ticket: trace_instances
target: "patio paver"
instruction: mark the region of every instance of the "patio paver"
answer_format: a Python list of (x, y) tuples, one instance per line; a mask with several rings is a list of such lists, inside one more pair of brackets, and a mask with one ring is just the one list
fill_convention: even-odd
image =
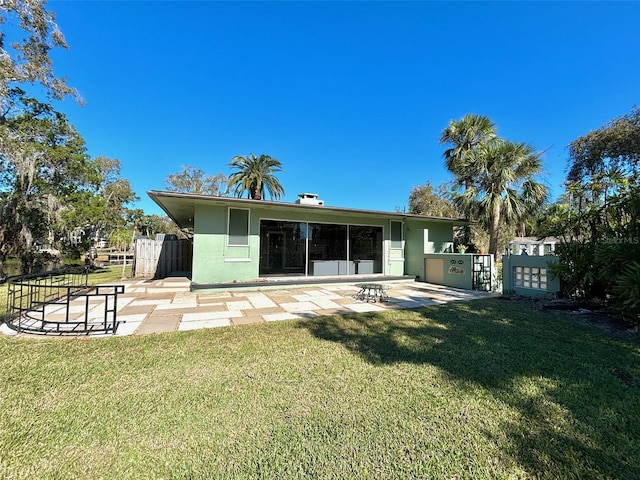
[[(189, 290), (189, 280), (181, 279), (172, 281), (164, 280), (144, 280), (124, 281), (125, 293), (118, 297), (117, 319), (122, 322), (118, 327), (117, 336), (146, 334), (241, 325), (318, 317), (316, 316), (383, 311), (389, 309), (415, 308), (455, 301), (465, 301), (494, 295), (486, 292), (468, 291), (423, 283), (388, 283), (390, 301), (371, 303), (354, 300), (353, 296), (359, 289), (356, 285), (334, 284), (295, 288), (290, 286), (277, 290), (233, 291), (197, 293)], [(104, 305), (91, 300), (91, 318), (104, 310)], [(73, 318), (84, 313), (84, 305), (72, 305), (69, 309)], [(61, 316), (60, 306), (50, 306), (46, 312), (52, 316)]]
[(135, 334), (140, 335), (168, 332), (177, 330), (181, 319), (181, 315), (175, 314), (170, 314), (166, 315), (153, 315), (148, 318), (139, 326), (135, 332)]

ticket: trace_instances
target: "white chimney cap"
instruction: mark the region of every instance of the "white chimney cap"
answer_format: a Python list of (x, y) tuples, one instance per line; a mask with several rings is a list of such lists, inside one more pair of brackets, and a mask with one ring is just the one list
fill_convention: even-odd
[(318, 195), (314, 193), (299, 193), (296, 202), (297, 204), (314, 205), (324, 205), (324, 201), (318, 199)]

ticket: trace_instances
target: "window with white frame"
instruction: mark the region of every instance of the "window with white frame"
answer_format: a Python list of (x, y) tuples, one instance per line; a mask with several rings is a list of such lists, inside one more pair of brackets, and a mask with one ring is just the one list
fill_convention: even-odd
[(531, 289), (546, 290), (547, 286), (547, 273), (546, 268), (516, 266), (514, 266), (514, 286), (518, 287)]
[(249, 246), (249, 209), (243, 209), (229, 208), (228, 223), (228, 245), (233, 246)]

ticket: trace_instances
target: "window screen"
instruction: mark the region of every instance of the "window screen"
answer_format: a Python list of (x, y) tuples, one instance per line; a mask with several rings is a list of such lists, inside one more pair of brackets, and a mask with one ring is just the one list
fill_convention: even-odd
[(390, 221), (391, 231), (391, 248), (403, 248), (402, 239), (402, 222), (394, 221)]
[(228, 238), (228, 245), (249, 246), (249, 210), (229, 208)]

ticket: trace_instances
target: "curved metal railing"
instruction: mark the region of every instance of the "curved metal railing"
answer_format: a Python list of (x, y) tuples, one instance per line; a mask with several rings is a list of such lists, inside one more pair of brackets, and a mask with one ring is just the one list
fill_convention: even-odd
[(112, 285), (88, 286), (88, 267), (70, 267), (65, 269), (14, 277), (8, 279), (6, 325), (18, 332), (58, 335), (86, 335), (94, 333), (116, 333), (119, 323), (117, 319), (117, 295), (124, 293), (124, 285)]

